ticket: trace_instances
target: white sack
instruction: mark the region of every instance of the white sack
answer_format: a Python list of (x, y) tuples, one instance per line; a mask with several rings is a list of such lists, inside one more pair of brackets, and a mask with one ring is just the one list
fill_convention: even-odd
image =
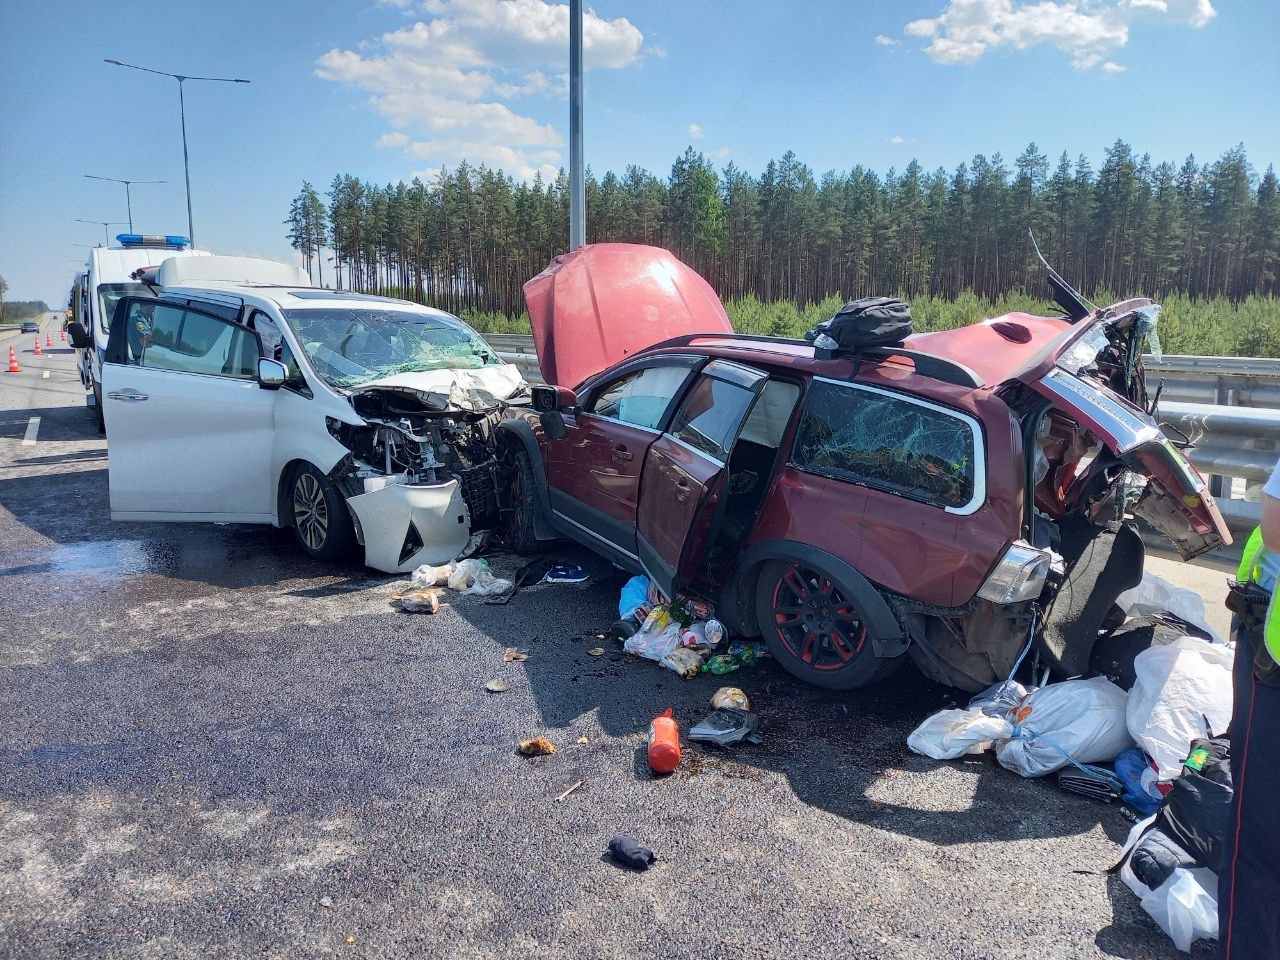
[(1115, 603), (1130, 617), (1149, 616), (1167, 611), (1204, 630), (1220, 644), (1223, 639), (1210, 627), (1202, 597), (1192, 590), (1175, 586), (1168, 581), (1150, 572), (1145, 572), (1138, 586), (1119, 594)]
[(1140, 881), (1132, 869), (1129, 854), (1153, 824), (1157, 817), (1153, 815), (1133, 825), (1121, 853), (1122, 865), (1118, 876), (1140, 900), (1143, 908), (1182, 952), (1188, 952), (1196, 939), (1218, 939), (1217, 889), (1219, 880), (1214, 872), (1203, 868), (1176, 868), (1164, 884), (1152, 890)]
[(1136, 681), (1130, 692), (1127, 708), (1127, 727), (1134, 739), (1156, 763), (1163, 781), (1178, 777), (1193, 739), (1219, 735), (1227, 729), (1232, 715), (1232, 672), (1234, 649), (1187, 635), (1167, 645), (1152, 647), (1138, 654), (1134, 661)]
[(951, 760), (967, 754), (979, 754), (990, 748), (995, 741), (1007, 738), (1012, 733), (1012, 725), (1004, 718), (985, 715), (980, 708), (971, 708), (963, 710), (957, 709), (944, 710), (927, 718), (907, 739), (907, 746), (915, 752), (937, 760)]
[(1026, 777), (1043, 776), (1070, 764), (1063, 751), (1082, 764), (1110, 761), (1133, 745), (1126, 723), (1125, 709), (1127, 696), (1124, 690), (1105, 678), (1098, 678), (1070, 680), (1045, 686), (1031, 694), (1013, 716), (1018, 726), (1011, 739), (997, 746), (997, 757), (1001, 765)]

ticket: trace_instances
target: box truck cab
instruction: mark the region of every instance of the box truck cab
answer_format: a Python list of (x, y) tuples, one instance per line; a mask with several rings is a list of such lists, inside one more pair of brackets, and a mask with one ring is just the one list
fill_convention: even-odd
[(124, 296), (150, 296), (151, 290), (132, 276), (139, 270), (155, 266), (172, 257), (210, 256), (209, 251), (193, 249), (187, 237), (174, 235), (118, 234), (115, 245), (91, 249), (83, 281), (81, 324), (84, 336), (74, 326), (68, 329), (76, 349), (81, 378), (86, 390), (86, 404), (94, 412), (100, 432), (106, 432), (102, 412), (101, 370), (115, 304)]

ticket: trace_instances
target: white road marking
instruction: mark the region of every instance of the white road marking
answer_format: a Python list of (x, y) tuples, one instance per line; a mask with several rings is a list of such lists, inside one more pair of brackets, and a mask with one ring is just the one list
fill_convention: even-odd
[(28, 424), (22, 441), (22, 445), (35, 445), (38, 432), (41, 420), (41, 417), (36, 416), (29, 418)]
[(42, 378), (45, 379), (49, 378), (50, 372), (51, 371), (45, 370), (42, 374)]

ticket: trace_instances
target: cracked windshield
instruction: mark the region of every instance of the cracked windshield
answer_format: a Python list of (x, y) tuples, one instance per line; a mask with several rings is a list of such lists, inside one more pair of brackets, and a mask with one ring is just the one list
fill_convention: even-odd
[(501, 362), (483, 339), (461, 323), (445, 317), (404, 311), (332, 308), (328, 309), (296, 309), (283, 311), (317, 372), (333, 386), (350, 387), (398, 374), (446, 369), (472, 369)]

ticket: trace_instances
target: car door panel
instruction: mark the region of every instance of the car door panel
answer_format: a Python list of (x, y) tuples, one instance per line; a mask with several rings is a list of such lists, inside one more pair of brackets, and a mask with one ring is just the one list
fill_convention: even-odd
[[(272, 473), (275, 392), (263, 389), (245, 374), (257, 342), (241, 339), (253, 335), (222, 320), (176, 304), (151, 304), (160, 325), (145, 334), (146, 346), (127, 310), (121, 314), (122, 323), (133, 323), (136, 343), (128, 343), (124, 332), (114, 330), (102, 370), (103, 409), (108, 431), (108, 463), (111, 512), (114, 519), (271, 522), (274, 517), (275, 482)], [(235, 374), (218, 375), (140, 365), (153, 345), (152, 362), (187, 368), (200, 366), (199, 351), (205, 350), (207, 364)], [(190, 313), (193, 327), (204, 324), (206, 331), (195, 340), (199, 348), (176, 358), (183, 348), (176, 338)], [(160, 306), (184, 315), (179, 321), (159, 312)]]

